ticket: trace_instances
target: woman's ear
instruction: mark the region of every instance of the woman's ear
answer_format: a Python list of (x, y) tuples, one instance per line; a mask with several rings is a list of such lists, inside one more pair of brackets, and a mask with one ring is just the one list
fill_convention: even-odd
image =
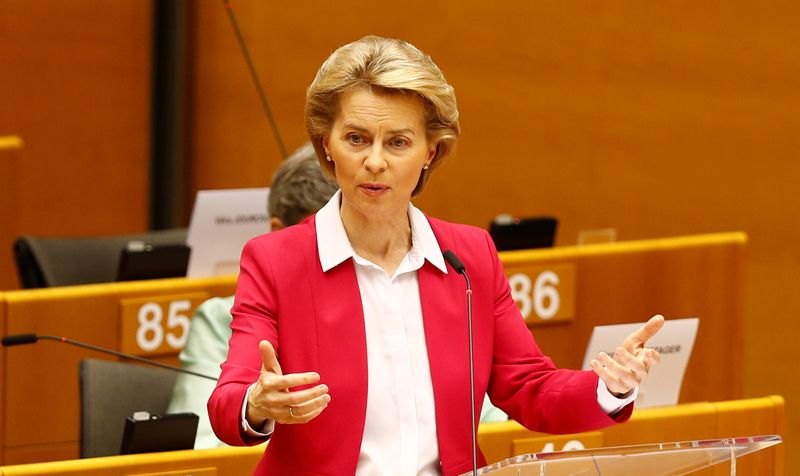
[(438, 150), (438, 142), (437, 142), (430, 147), (429, 152), (427, 159), (427, 165), (430, 165)]
[(284, 224), (281, 219), (275, 216), (272, 216), (270, 220), (271, 231), (275, 231), (284, 228)]

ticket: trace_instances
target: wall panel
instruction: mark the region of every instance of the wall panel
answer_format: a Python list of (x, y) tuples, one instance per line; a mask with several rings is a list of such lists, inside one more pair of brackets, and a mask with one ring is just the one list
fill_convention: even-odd
[[(78, 2), (63, 0), (39, 1), (5, 0), (0, 18), (0, 91), (3, 97), (0, 118), (0, 134), (17, 134), (25, 141), (25, 150), (18, 156), (11, 191), (15, 220), (11, 234), (60, 235), (96, 235), (144, 231), (148, 225), (148, 206), (151, 16), (151, 2), (119, 2), (104, 0), (85, 0)], [(2, 287), (6, 289), (17, 284), (8, 280), (4, 269)]]

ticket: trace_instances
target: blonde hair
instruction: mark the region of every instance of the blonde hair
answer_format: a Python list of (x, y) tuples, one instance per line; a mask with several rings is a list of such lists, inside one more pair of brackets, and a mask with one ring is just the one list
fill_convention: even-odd
[(421, 192), (430, 174), (454, 149), (460, 132), (459, 117), (454, 90), (446, 81), (441, 71), (429, 56), (405, 41), (374, 36), (367, 36), (335, 50), (321, 66), (314, 80), (307, 90), (305, 111), (306, 127), (324, 174), (329, 178), (335, 179), (333, 163), (327, 161), (323, 145), (323, 136), (330, 133), (339, 110), (339, 100), (342, 93), (355, 87), (364, 86), (386, 93), (413, 93), (424, 100), (427, 139), (437, 144), (436, 151), (428, 169), (422, 171), (419, 181), (411, 196), (415, 196)]

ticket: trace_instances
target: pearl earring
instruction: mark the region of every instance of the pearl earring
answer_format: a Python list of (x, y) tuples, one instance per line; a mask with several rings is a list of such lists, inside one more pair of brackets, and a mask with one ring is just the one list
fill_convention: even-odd
[(428, 170), (429, 168), (429, 164), (425, 164), (423, 168), (424, 170)]
[(329, 162), (333, 161), (332, 160), (330, 156), (328, 155), (326, 155), (326, 160)]

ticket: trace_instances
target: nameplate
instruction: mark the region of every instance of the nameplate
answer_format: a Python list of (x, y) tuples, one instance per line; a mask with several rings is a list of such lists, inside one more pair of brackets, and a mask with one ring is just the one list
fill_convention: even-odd
[(528, 326), (571, 321), (574, 320), (576, 292), (575, 282), (576, 278), (576, 267), (574, 263), (565, 263), (561, 262), (543, 265), (507, 264), (505, 268), (508, 278), (512, 296)]
[(152, 356), (179, 353), (187, 342), (192, 313), (202, 302), (209, 298), (209, 294), (205, 292), (197, 292), (177, 295), (161, 296), (121, 300), (121, 336), (120, 340), (122, 352), (128, 353), (139, 356)]
[[(661, 355), (661, 362), (650, 369), (648, 374), (639, 389), (636, 401), (636, 408), (674, 405), (678, 403), (681, 386), (696, 337), (699, 324), (699, 318), (667, 319), (662, 329), (646, 343), (646, 347), (656, 349)], [(612, 356), (616, 347), (622, 345), (625, 338), (641, 327), (645, 323), (635, 323), (601, 326), (595, 326), (584, 359), (582, 370), (591, 370), (590, 362), (602, 351)]]
[(268, 188), (251, 189), (209, 190), (198, 191), (193, 208), (187, 236), (187, 244), (192, 248), (187, 271), (187, 277), (206, 277), (237, 274), (239, 270), (239, 259), (244, 245), (250, 239), (270, 231), (270, 218), (267, 211)]
[(172, 470), (142, 473), (130, 474), (127, 476), (216, 476), (218, 472), (216, 467), (206, 467), (202, 468), (195, 468), (180, 470)]
[(581, 450), (591, 448), (601, 448), (603, 444), (602, 432), (596, 431), (583, 433), (563, 435), (544, 435), (530, 438), (514, 439), (512, 442), (512, 454), (516, 455)]

